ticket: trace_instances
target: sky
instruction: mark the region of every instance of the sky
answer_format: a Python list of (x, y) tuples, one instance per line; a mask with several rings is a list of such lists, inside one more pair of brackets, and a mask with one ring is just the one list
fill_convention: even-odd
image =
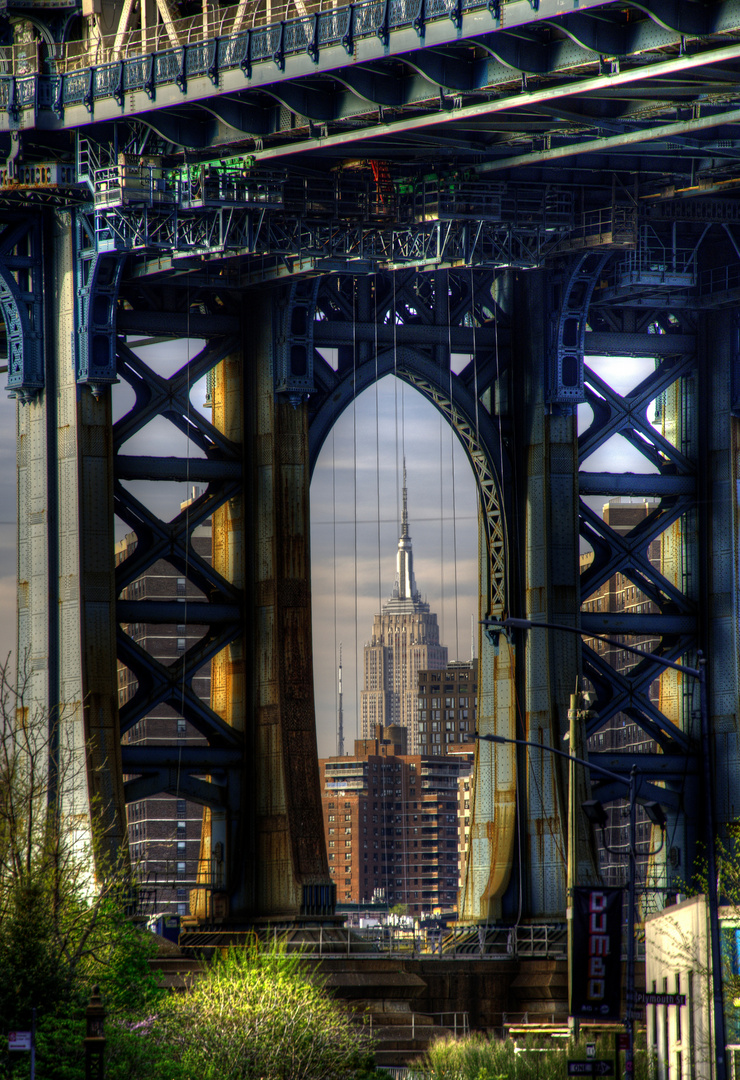
[[(448, 647), (450, 660), (468, 660), (471, 655), (471, 619), (477, 619), (477, 510), (474, 476), (458, 441), (436, 410), (413, 389), (388, 376), (366, 391), (342, 414), (321, 450), (311, 486), (311, 526), (314, 669), (318, 746), (321, 757), (336, 753), (337, 668), (342, 645), (345, 748), (349, 749), (356, 734), (362, 678), (362, 649), (371, 634), (373, 617), (390, 595), (395, 575), (395, 556), (400, 526), (403, 459), (407, 468), (409, 522), (417, 587), (438, 616), (441, 642)], [(0, 393), (0, 448), (7, 466), (0, 474), (0, 657), (15, 651), (16, 568), (15, 539), (15, 402)], [(127, 443), (124, 452), (163, 455), (185, 453), (185, 440), (168, 421), (159, 418)], [(589, 357), (589, 364), (623, 394), (651, 371), (653, 360), (602, 361)], [(645, 471), (646, 461), (618, 435), (586, 463), (585, 468)], [(167, 517), (174, 516), (188, 493), (184, 484), (131, 484), (137, 496)], [(200, 342), (176, 342), (142, 349), (142, 357), (164, 375), (174, 371), (200, 348)], [(114, 417), (124, 414), (132, 401), (132, 392), (123, 383), (113, 389)], [(203, 381), (191, 390), (192, 407), (202, 409), (205, 396)], [(579, 427), (587, 426), (590, 408), (579, 407)], [(126, 529), (116, 521), (116, 537), (122, 536)], [(589, 500), (599, 508), (604, 499)], [(190, 456), (202, 456), (191, 446)]]

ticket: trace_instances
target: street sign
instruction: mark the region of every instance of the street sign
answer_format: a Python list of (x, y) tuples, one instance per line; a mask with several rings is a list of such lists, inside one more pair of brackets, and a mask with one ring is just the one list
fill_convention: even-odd
[(593, 1059), (584, 1061), (569, 1061), (567, 1064), (567, 1076), (614, 1076), (614, 1065), (613, 1061), (604, 1059)]
[(626, 1032), (618, 1033), (618, 1051), (627, 1051), (629, 1048), (629, 1037)]
[(31, 1031), (11, 1031), (8, 1035), (8, 1047), (9, 1051), (30, 1051), (31, 1047), (32, 1035)]
[(596, 1043), (586, 1043), (586, 1055), (587, 1059), (595, 1059), (596, 1049)]
[(653, 1005), (682, 1006), (686, 1004), (686, 995), (675, 993), (660, 993), (650, 992), (646, 993), (640, 992), (635, 992), (634, 997), (634, 1001), (635, 1005)]

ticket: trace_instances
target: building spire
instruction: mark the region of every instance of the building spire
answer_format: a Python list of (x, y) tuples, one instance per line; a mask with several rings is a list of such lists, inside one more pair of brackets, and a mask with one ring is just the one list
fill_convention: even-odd
[(398, 544), (396, 577), (392, 595), (392, 599), (415, 601), (419, 600), (419, 594), (416, 587), (413, 570), (413, 558), (411, 540), (408, 528), (408, 510), (406, 465), (404, 456), (403, 469), (403, 493), (401, 530)]

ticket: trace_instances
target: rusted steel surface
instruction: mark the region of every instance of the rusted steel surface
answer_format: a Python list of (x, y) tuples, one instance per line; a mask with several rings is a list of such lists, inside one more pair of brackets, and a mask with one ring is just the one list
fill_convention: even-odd
[(262, 915), (300, 913), (303, 885), (330, 882), (323, 834), (314, 710), (310, 582), (309, 513), (309, 467), (306, 411), (275, 400), (272, 364), (272, 309), (263, 302), (251, 325), (250, 359), (251, 387), (246, 393), (253, 481), (252, 528), (254, 599), (253, 644), (253, 701), (256, 798), (255, 822), (257, 873), (256, 906)]

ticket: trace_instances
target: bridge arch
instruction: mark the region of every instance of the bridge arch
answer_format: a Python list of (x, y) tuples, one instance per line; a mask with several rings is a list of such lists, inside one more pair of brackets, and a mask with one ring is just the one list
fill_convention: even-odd
[(487, 580), (480, 581), (482, 614), (502, 616), (507, 609), (507, 560), (505, 487), (503, 480), (508, 468), (496, 420), (480, 405), (476, 419), (475, 403), (465, 385), (454, 374), (441, 380), (439, 370), (415, 349), (404, 347), (378, 353), (375, 364), (366, 364), (360, 374), (348, 373), (341, 381), (338, 391), (314, 413), (309, 428), (309, 449), (312, 473), (321, 449), (334, 423), (359, 395), (387, 375), (393, 375), (414, 389), (442, 415), (453, 430), (465, 452), (474, 475), (479, 498), (482, 532), (486, 545), (487, 559), (480, 565), (488, 567)]
[[(472, 468), (478, 490), (486, 557), (481, 559), (481, 615), (502, 615), (507, 609), (508, 558), (506, 536), (506, 480), (510, 472), (498, 419), (477, 396), (479, 366), (502, 370), (506, 362), (499, 352), (499, 329), (494, 322), (506, 320), (494, 297), (495, 279), (493, 272), (474, 271), (481, 283), (477, 289), (470, 269), (461, 272), (407, 273), (394, 285), (388, 275), (374, 275), (374, 297), (369, 296), (367, 278), (355, 279), (351, 307), (345, 307), (340, 329), (332, 336), (326, 293), (319, 288), (315, 304), (321, 343), (338, 347), (339, 360), (336, 372), (316, 351), (314, 357), (317, 392), (309, 402), (309, 456), (311, 473), (334, 423), (359, 394), (390, 373), (416, 390), (442, 414), (459, 439)], [(451, 356), (456, 344), (460, 353), (469, 349), (470, 361), (458, 375), (451, 369)], [(404, 340), (415, 335), (422, 344), (406, 344)]]

